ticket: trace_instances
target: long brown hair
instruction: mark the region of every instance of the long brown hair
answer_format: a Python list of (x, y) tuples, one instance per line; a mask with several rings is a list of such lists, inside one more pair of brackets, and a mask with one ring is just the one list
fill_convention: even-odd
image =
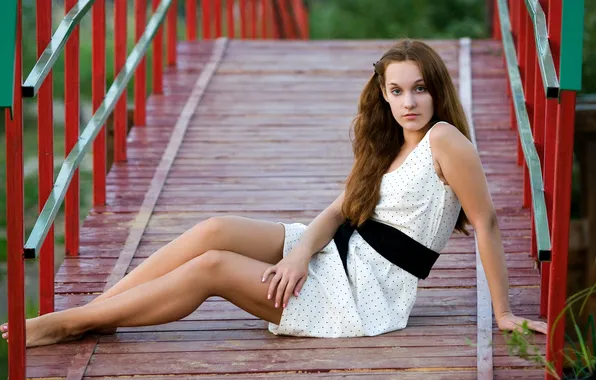
[[(345, 196), (341, 211), (352, 224), (359, 226), (372, 216), (380, 197), (379, 193), (382, 177), (389, 168), (404, 143), (403, 129), (393, 116), (389, 104), (384, 100), (382, 91), (385, 87), (385, 71), (388, 65), (393, 62), (414, 61), (419, 66), (426, 87), (433, 100), (434, 113), (430, 122), (445, 121), (453, 125), (470, 140), (468, 125), (464, 111), (448, 71), (442, 59), (430, 46), (418, 40), (402, 39), (390, 48), (374, 66), (374, 72), (362, 91), (359, 102), (357, 115), (353, 122), (354, 137), (352, 142), (355, 161), (352, 169), (346, 181)], [(468, 222), (463, 209), (459, 215), (455, 229), (468, 235), (465, 226)]]

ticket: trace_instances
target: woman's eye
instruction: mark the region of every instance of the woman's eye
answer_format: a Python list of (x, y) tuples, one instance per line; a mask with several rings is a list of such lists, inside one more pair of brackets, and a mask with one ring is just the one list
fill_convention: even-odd
[(426, 88), (422, 86), (417, 86), (416, 89), (417, 92), (422, 92), (426, 91)]
[(399, 95), (400, 94), (400, 90), (398, 89), (394, 89), (390, 92), (395, 95)]

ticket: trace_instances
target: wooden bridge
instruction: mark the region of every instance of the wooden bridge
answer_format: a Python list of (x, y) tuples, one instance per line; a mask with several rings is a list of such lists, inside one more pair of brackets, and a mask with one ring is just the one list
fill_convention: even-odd
[[(301, 39), (216, 39), (178, 42), (167, 54), (176, 62), (163, 70), (163, 92), (148, 97), (143, 125), (135, 125), (126, 137), (125, 160), (116, 160), (105, 179), (105, 202), (96, 202), (80, 229), (77, 252), (68, 256), (53, 279), (56, 310), (86, 304), (155, 251), (193, 225), (212, 216), (233, 214), (268, 220), (309, 222), (337, 197), (352, 164), (350, 129), (360, 91), (372, 73), (372, 64), (394, 41), (313, 41)], [(417, 302), (406, 329), (376, 337), (341, 339), (313, 339), (272, 336), (266, 329), (267, 324), (220, 298), (210, 299), (190, 316), (178, 322), (142, 328), (120, 328), (114, 335), (89, 335), (80, 341), (26, 350), (26, 377), (34, 379), (83, 379), (92, 380), (137, 379), (306, 379), (315, 378), (426, 379), (544, 379), (544, 368), (508, 354), (506, 344), (493, 319), (488, 290), (473, 236), (453, 235), (428, 279), (421, 281)], [(468, 114), (498, 214), (510, 277), (512, 312), (535, 319), (547, 314), (540, 307), (542, 293), (548, 295), (548, 285), (537, 263), (533, 224), (535, 208), (524, 205), (524, 170), (517, 158), (517, 128), (512, 128), (512, 121), (523, 121), (523, 113), (514, 113), (507, 62), (502, 40), (427, 40), (445, 60)], [(536, 336), (536, 345), (545, 353), (546, 337)], [(11, 362), (16, 379), (18, 362)]]

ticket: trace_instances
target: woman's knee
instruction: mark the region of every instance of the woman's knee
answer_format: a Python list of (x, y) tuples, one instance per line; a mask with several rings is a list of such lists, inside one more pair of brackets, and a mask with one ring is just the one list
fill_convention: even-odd
[(221, 272), (223, 264), (225, 260), (226, 251), (214, 250), (210, 250), (194, 258), (189, 262), (192, 268), (191, 271), (198, 281), (205, 282), (202, 286), (209, 288), (210, 291), (214, 291), (218, 286), (216, 283), (221, 277)]
[(224, 259), (226, 252), (219, 250), (209, 250), (202, 255), (196, 258), (196, 265), (200, 267), (200, 269), (208, 271), (210, 275), (218, 270), (219, 270)]
[(210, 242), (208, 249), (220, 248), (218, 242), (225, 240), (226, 230), (229, 226), (230, 222), (230, 216), (215, 216), (207, 219), (196, 224), (193, 229), (198, 238), (200, 238), (202, 242)]

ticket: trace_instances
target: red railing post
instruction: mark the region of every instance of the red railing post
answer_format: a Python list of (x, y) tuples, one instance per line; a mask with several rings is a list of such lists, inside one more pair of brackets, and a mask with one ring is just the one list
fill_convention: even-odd
[[(137, 67), (134, 78), (134, 126), (144, 126), (146, 123), (146, 60), (144, 56)], [(135, 42), (138, 42), (145, 30), (146, 24), (146, 0), (135, 0)]]
[(264, 39), (268, 38), (267, 31), (268, 33), (268, 26), (270, 11), (270, 6), (269, 4), (270, 0), (262, 0), (262, 13), (261, 26), (261, 30), (262, 38)]
[(304, 37), (306, 38), (304, 39), (310, 39), (310, 16), (309, 9), (305, 4), (304, 9), (304, 19), (305, 31), (306, 33)]
[[(93, 112), (95, 113), (103, 100), (106, 89), (106, 26), (105, 5), (105, 1), (99, 1), (94, 3), (92, 11), (92, 68), (93, 72), (92, 79), (92, 102)], [(106, 201), (106, 176), (107, 172), (106, 151), (106, 131), (104, 125), (98, 134), (93, 144), (93, 207), (105, 205)]]
[(288, 0), (278, 0), (280, 7), (282, 15), (283, 24), (282, 26), (285, 32), (285, 39), (295, 39), (293, 24), (292, 26), (292, 19), (290, 13), (290, 5)]
[(187, 34), (186, 36), (188, 41), (195, 41), (197, 34), (197, 13), (196, 0), (186, 0), (186, 28)]
[(492, 37), (493, 39), (501, 41), (500, 40), (502, 39), (501, 35), (500, 26), (500, 22), (497, 2), (499, 1), (497, 0), (488, 0), (488, 5), (489, 3), (491, 7)]
[(573, 146), (576, 95), (575, 91), (561, 91), (556, 130), (555, 165), (552, 225), (552, 253), (548, 308), (548, 324), (555, 329), (550, 333), (547, 354), (547, 361), (554, 361), (557, 373), (561, 373), (563, 362), (563, 353), (565, 316), (561, 314), (558, 324), (554, 327), (554, 322), (565, 307), (566, 299), (567, 267), (569, 243), (569, 229), (571, 190)]
[(226, 4), (227, 24), (227, 37), (231, 39), (234, 38), (235, 34), (234, 10), (234, 0), (226, 0)]
[[(114, 36), (115, 40), (114, 49), (114, 78), (125, 65), (127, 54), (127, 0), (115, 0), (114, 5)], [(124, 89), (114, 109), (114, 162), (121, 162), (126, 161), (127, 157), (126, 146), (127, 124), (127, 90)]]
[[(202, 0), (200, 9), (202, 17), (202, 40), (211, 39), (211, 0)], [(229, 4), (232, 3), (233, 8), (233, 0), (227, 0)]]
[(176, 56), (177, 34), (177, 0), (172, 0), (167, 16), (167, 64), (170, 66), (176, 66)]
[[(64, 57), (65, 67), (64, 75), (65, 89), (65, 158), (70, 152), (79, 139), (80, 78), (79, 61), (79, 26), (77, 26), (70, 36), (66, 44)], [(65, 222), (65, 241), (66, 253), (69, 257), (78, 255), (80, 230), (79, 225), (80, 203), (80, 172), (77, 168), (73, 177), (66, 195), (64, 204)], [(65, 14), (69, 12), (73, 6), (77, 4), (78, 0), (65, 0)]]
[[(549, 123), (546, 135), (545, 149), (555, 154), (545, 156), (547, 162), (545, 168), (548, 180), (544, 182), (550, 218), (552, 246), (552, 254), (548, 292), (547, 317), (549, 326), (553, 327), (554, 322), (565, 305), (566, 294), (568, 241), (569, 225), (572, 157), (573, 151), (573, 130), (575, 111), (575, 92), (562, 91), (559, 95), (559, 105), (555, 99), (547, 100), (547, 123)], [(550, 47), (557, 73), (559, 74), (562, 10), (562, 0), (549, 0), (548, 11), (548, 26)], [(561, 349), (563, 349), (565, 316), (563, 315), (554, 330), (550, 334), (547, 344), (547, 350), (546, 357), (547, 361), (554, 362), (557, 373), (561, 373), (563, 361)], [(553, 377), (547, 374), (547, 380)]]
[(258, 4), (257, 0), (250, 0), (251, 12), (250, 11), (251, 27), (251, 38), (256, 40), (257, 36), (257, 20)]
[[(558, 103), (557, 99), (546, 99), (545, 125), (544, 142), (544, 151), (550, 153), (544, 155), (544, 166), (543, 173), (545, 201), (551, 234), (551, 240), (553, 235), (553, 220), (552, 216), (554, 185), (554, 178), (555, 156), (552, 152), (555, 152), (556, 140), (556, 129), (558, 109)], [(547, 25), (549, 37), (549, 43), (556, 73), (559, 74), (560, 44), (561, 24), (562, 4), (561, 0), (548, 0), (547, 12)], [(542, 284), (550, 283), (550, 270), (551, 264), (547, 263), (543, 269), (548, 270), (548, 274), (543, 274)], [(541, 313), (547, 314), (548, 306), (548, 296), (544, 295), (542, 298), (546, 300), (544, 305), (541, 304)], [(543, 291), (548, 293), (549, 285)]]
[(241, 39), (245, 39), (247, 35), (247, 31), (246, 12), (246, 1), (248, 0), (239, 0), (239, 7), (240, 29), (240, 37)]
[[(50, 72), (38, 92), (38, 210), (41, 211), (53, 187), (54, 177), (54, 152), (53, 141), (54, 137), (53, 124), (53, 88), (52, 73)], [(40, 315), (54, 311), (54, 227), (52, 226), (48, 232), (46, 239), (40, 250), (39, 259), (39, 311)], [(37, 57), (40, 57), (51, 39), (52, 29), (52, 5), (51, 0), (36, 0), (36, 23)]]
[[(573, 136), (575, 117), (575, 92), (569, 91), (560, 91), (558, 106), (555, 99), (547, 100), (546, 120), (548, 129), (545, 134), (545, 150), (554, 154), (545, 154), (545, 193), (551, 229), (552, 253), (548, 291), (547, 317), (549, 326), (554, 329), (550, 331), (549, 338), (547, 342), (546, 360), (553, 363), (558, 374), (562, 373), (565, 320), (565, 315), (560, 315), (566, 303), (567, 263), (568, 256), (570, 207), (572, 171), (573, 143)], [(550, 47), (556, 71), (560, 76), (560, 54), (562, 11), (562, 0), (549, 0), (548, 7), (548, 27)], [(553, 322), (560, 317), (558, 323), (555, 327)], [(547, 374), (546, 379), (553, 379), (553, 376)]]
[(24, 379), (26, 375), (25, 334), (25, 285), (23, 256), (24, 234), (24, 179), (23, 144), (22, 92), (21, 88), (22, 80), (22, 5), (21, 0), (17, 0), (16, 38), (14, 64), (15, 79), (14, 84), (14, 102), (12, 119), (9, 110), (5, 110), (6, 165), (7, 185), (6, 191), (7, 211), (7, 266), (8, 288), (8, 323), (10, 327), (10, 337), (8, 349), (9, 365), (9, 379)]
[(294, 34), (294, 38), (301, 39), (302, 34), (301, 32), (302, 28), (300, 20), (300, 9), (299, 4), (302, 0), (288, 0), (288, 13), (291, 19), (293, 19), (292, 28)]
[(214, 4), (215, 24), (215, 37), (218, 38), (222, 36), (222, 9), (221, 0), (214, 0)]
[(295, 9), (297, 9), (297, 15), (300, 27), (301, 32), (300, 37), (302, 39), (309, 39), (309, 29), (308, 14), (307, 7), (303, 0), (295, 0)]
[[(163, 26), (160, 26), (154, 38), (153, 43), (153, 60), (152, 64), (153, 78), (152, 85), (154, 94), (163, 94)], [(159, 6), (161, 0), (152, 0), (152, 11), (155, 12)]]
[(279, 39), (284, 37), (283, 24), (282, 16), (280, 11), (280, 7), (279, 0), (270, 0), (271, 7), (272, 11), (272, 39)]
[[(539, 159), (542, 166), (542, 174), (545, 179), (545, 169), (544, 140), (546, 125), (545, 126), (546, 97), (538, 59), (534, 61), (535, 82), (534, 80), (534, 99), (535, 101), (533, 117), (534, 134), (534, 141)], [(550, 266), (549, 262), (540, 262), (541, 283), (540, 288), (540, 317), (546, 317), (547, 313), (547, 306), (550, 271)], [(540, 4), (545, 13), (548, 5), (546, 0), (541, 0)], [(535, 250), (533, 244), (531, 249)], [(535, 242), (534, 236), (532, 241)], [(548, 200), (546, 204), (548, 208)]]

